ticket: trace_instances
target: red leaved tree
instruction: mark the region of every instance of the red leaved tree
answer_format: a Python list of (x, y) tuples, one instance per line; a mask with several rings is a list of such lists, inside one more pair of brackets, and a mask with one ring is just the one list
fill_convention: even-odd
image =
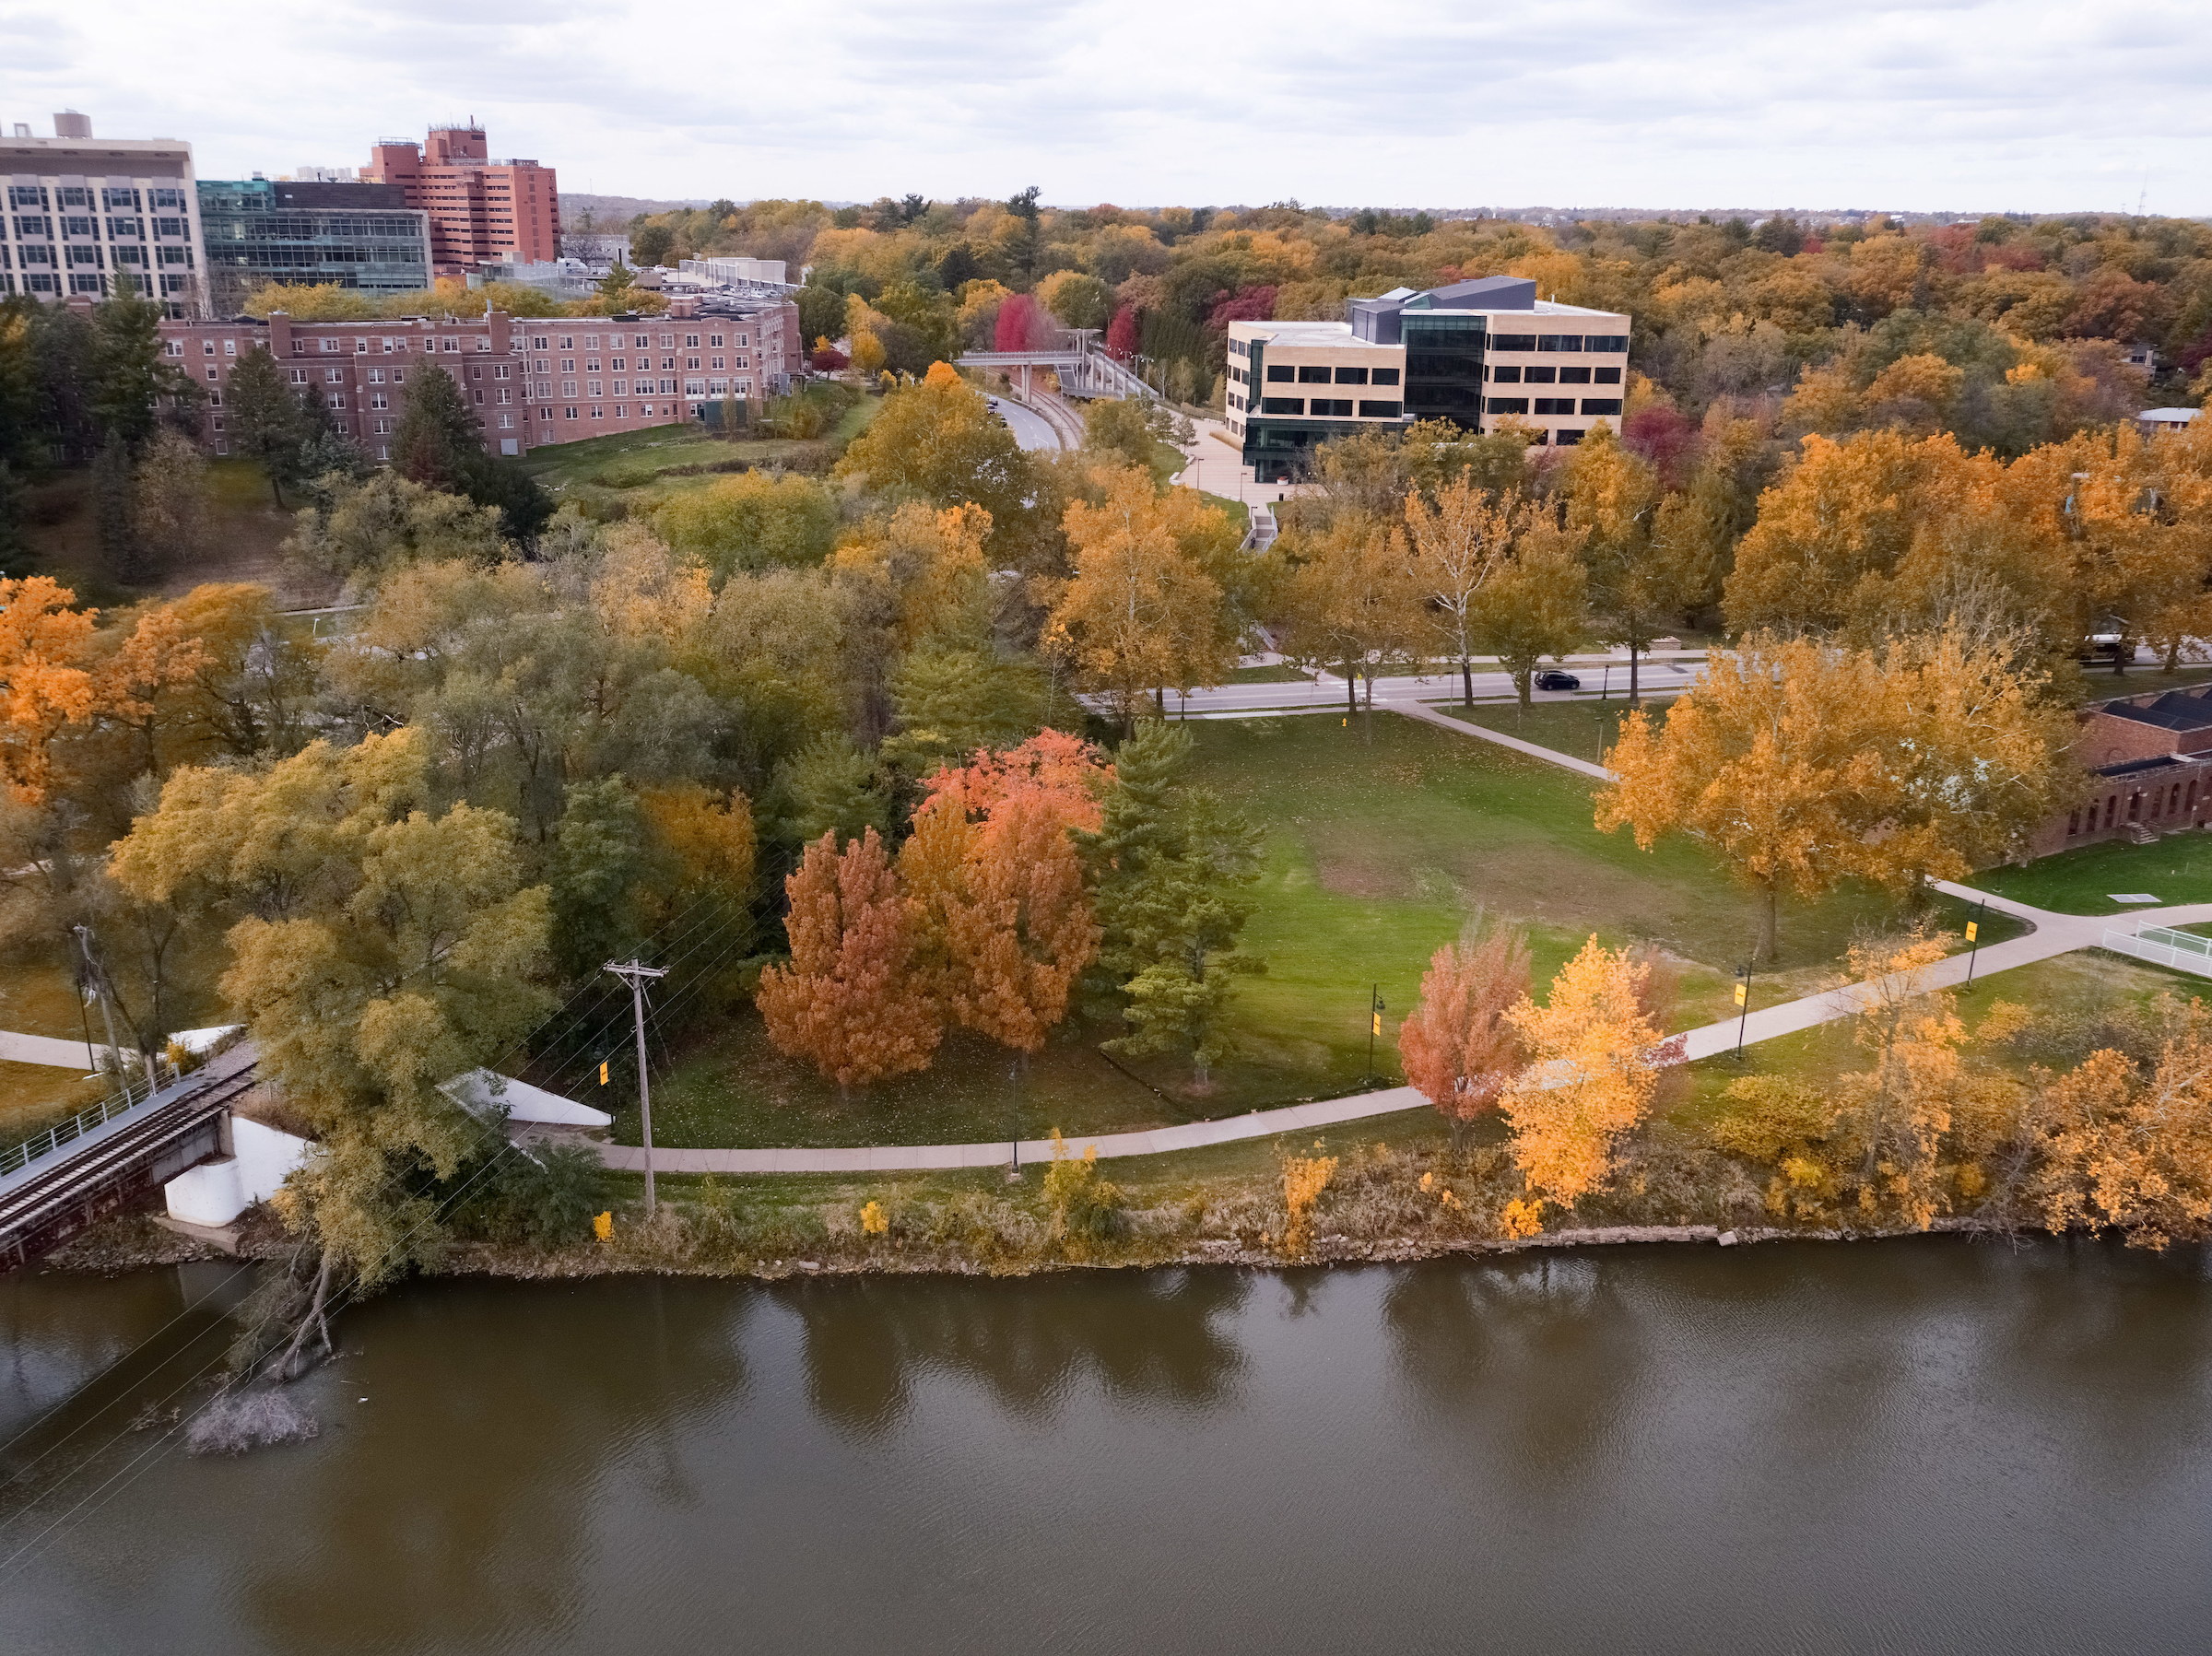
[(1047, 349), (1054, 343), (1060, 331), (1058, 323), (1030, 294), (1014, 294), (1005, 299), (998, 311), (994, 332), (994, 349), (1003, 352)]
[(875, 829), (839, 853), (831, 832), (807, 847), (801, 867), (786, 879), (791, 965), (764, 970), (756, 999), (778, 1051), (810, 1059), (841, 1090), (927, 1067), (942, 1035), (938, 1015), (924, 987), (907, 970), (914, 942), (909, 909)]
[(1217, 331), (1225, 331), (1230, 322), (1238, 320), (1273, 320), (1278, 290), (1276, 286), (1255, 286), (1218, 295), (1209, 311), (1206, 326)]
[(1455, 1138), (1467, 1122), (1496, 1106), (1506, 1085), (1524, 1062), (1523, 1041), (1505, 1013), (1529, 993), (1532, 965), (1523, 934), (1512, 928), (1494, 927), (1478, 938), (1440, 947), (1422, 981), (1419, 1003), (1399, 1031), (1401, 1061), (1409, 1081), (1452, 1122)]
[(1105, 337), (1105, 347), (1109, 355), (1119, 360), (1128, 361), (1138, 353), (1140, 338), (1137, 318), (1134, 307), (1123, 306), (1115, 312), (1109, 324)]

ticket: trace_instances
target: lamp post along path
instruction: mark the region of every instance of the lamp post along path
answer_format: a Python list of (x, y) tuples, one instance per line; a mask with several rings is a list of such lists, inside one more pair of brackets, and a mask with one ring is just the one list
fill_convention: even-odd
[(655, 1196), (643, 1004), (643, 981), (666, 977), (666, 969), (647, 968), (634, 958), (628, 963), (606, 962), (605, 969), (629, 983), (632, 991), (642, 1144), (644, 1152), (645, 1202), (648, 1219), (655, 1213)]

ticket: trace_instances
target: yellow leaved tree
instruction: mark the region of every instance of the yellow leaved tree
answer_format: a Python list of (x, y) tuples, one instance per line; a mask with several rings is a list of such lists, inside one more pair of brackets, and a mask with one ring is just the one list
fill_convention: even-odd
[(1654, 966), (1627, 950), (1607, 950), (1593, 936), (1554, 980), (1544, 1006), (1525, 997), (1506, 1014), (1531, 1060), (1506, 1087), (1501, 1105), (1512, 1133), (1511, 1152), (1534, 1200), (1570, 1206), (1611, 1178), (1617, 1143), (1644, 1120), (1658, 1087), (1662, 1069), (1680, 1059), (1678, 1040), (1669, 1041), (1652, 1004)]

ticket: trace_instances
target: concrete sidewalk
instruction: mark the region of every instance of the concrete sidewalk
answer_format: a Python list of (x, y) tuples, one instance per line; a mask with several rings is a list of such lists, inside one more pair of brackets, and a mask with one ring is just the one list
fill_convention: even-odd
[[(1972, 971), (1975, 979), (2100, 944), (2105, 930), (2212, 922), (2212, 903), (2171, 906), (2114, 916), (2076, 916), (2047, 911), (1949, 882), (1938, 882), (1938, 890), (2026, 921), (2036, 928), (2028, 934), (1968, 954), (1951, 956), (1917, 975), (1923, 990), (1956, 987)], [(1138, 1132), (1066, 1139), (1069, 1153), (1079, 1156), (1093, 1146), (1101, 1158), (1162, 1154), (1326, 1128), (1428, 1106), (1424, 1097), (1408, 1086), (1233, 1117)], [(655, 1171), (666, 1173), (811, 1173), (938, 1169), (1004, 1166), (1013, 1158), (1009, 1141), (982, 1144), (746, 1149), (659, 1149), (654, 1152)], [(1752, 1045), (1857, 1014), (1872, 998), (1875, 984), (1859, 982), (1751, 1012), (1740, 1020), (1744, 1044)], [(1693, 1061), (1732, 1050), (1738, 1040), (1738, 1017), (1682, 1032), (1686, 1059)], [(644, 1151), (639, 1146), (601, 1145), (600, 1156), (610, 1169), (643, 1171)], [(1030, 1140), (1019, 1144), (1022, 1165), (1050, 1158), (1050, 1140)]]
[(88, 1074), (98, 1068), (96, 1056), (82, 1040), (68, 1040), (16, 1032), (0, 1031), (0, 1060), (75, 1070), (80, 1074)]

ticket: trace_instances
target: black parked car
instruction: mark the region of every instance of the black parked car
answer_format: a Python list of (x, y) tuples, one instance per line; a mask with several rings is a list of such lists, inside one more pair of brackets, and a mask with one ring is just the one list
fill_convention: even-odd
[(1545, 670), (1535, 674), (1533, 681), (1535, 688), (1549, 691), (1571, 691), (1579, 690), (1581, 687), (1580, 678), (1573, 675), (1560, 670)]

